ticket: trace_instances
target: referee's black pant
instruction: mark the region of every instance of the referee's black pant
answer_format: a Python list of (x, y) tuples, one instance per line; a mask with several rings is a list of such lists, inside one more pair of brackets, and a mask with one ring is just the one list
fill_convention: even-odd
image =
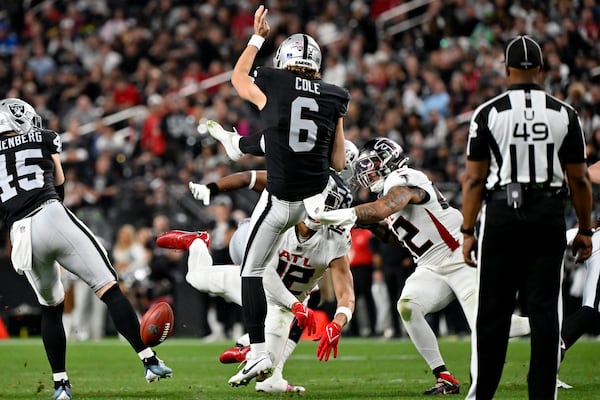
[(478, 292), (479, 296), (473, 342), (471, 369), (472, 384), (467, 399), (489, 400), (493, 398), (501, 377), (507, 350), (511, 315), (515, 309), (517, 292), (524, 302), (531, 324), (531, 348), (528, 378), (529, 399), (550, 400), (555, 398), (557, 371), (560, 360), (559, 342), (560, 332), (559, 310), (560, 305), (563, 257), (566, 246), (564, 206), (564, 198), (551, 197), (547, 192), (527, 194), (524, 206), (518, 210), (508, 208), (505, 198), (491, 199), (487, 203), (483, 214), (479, 246)]

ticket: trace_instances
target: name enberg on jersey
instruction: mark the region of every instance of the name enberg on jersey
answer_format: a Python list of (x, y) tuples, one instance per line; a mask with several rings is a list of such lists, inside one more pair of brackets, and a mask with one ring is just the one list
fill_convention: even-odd
[(25, 135), (18, 135), (5, 138), (0, 141), (0, 150), (5, 150), (11, 148), (16, 147), (22, 144), (32, 142), (42, 142), (43, 140), (42, 135), (40, 131), (35, 131), (29, 133)]

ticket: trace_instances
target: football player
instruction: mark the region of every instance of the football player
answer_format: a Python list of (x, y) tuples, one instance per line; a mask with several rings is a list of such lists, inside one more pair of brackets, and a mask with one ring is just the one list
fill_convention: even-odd
[[(332, 351), (335, 359), (342, 328), (350, 321), (354, 308), (354, 292), (348, 257), (351, 241), (348, 227), (320, 226), (308, 218), (291, 229), (285, 232), (274, 257), (270, 260), (263, 277), (268, 307), (265, 329), (267, 349), (275, 367), (273, 375), (262, 381), (256, 381), (256, 390), (267, 392), (304, 392), (306, 388), (289, 384), (282, 376), (283, 365), (294, 349), (302, 331), (289, 331), (293, 319), (312, 318), (312, 311), (304, 305), (310, 293), (326, 271), (330, 269), (338, 306), (334, 318), (321, 333), (317, 353), (319, 360), (328, 360)], [(242, 304), (240, 268), (229, 265), (213, 266), (211, 257), (208, 251), (208, 234), (204, 232), (199, 233), (179, 231), (170, 231), (157, 238), (157, 244), (162, 247), (189, 250), (187, 281), (198, 290), (221, 296), (237, 304)], [(257, 191), (264, 189), (267, 178), (266, 171), (248, 171), (230, 175), (208, 185), (213, 196), (217, 193), (247, 187)], [(332, 174), (328, 184), (325, 205), (328, 209), (337, 209), (341, 204), (350, 205), (351, 201), (346, 190), (339, 191), (340, 181), (336, 182), (337, 174)], [(242, 223), (236, 232), (230, 244), (230, 251), (233, 261), (240, 264), (247, 239), (249, 223)], [(195, 196), (198, 200), (205, 201), (205, 196)], [(250, 379), (239, 383), (247, 384)], [(309, 333), (312, 325), (309, 321)]]
[[(562, 339), (561, 347), (562, 355), (572, 346), (574, 345), (579, 338), (585, 334), (589, 334), (596, 335), (600, 334), (600, 253), (600, 231), (596, 230), (592, 237), (592, 242), (593, 246), (592, 255), (583, 263), (585, 270), (585, 283), (583, 291), (582, 306), (575, 312), (565, 318), (563, 322), (561, 335)], [(600, 160), (589, 166), (588, 170), (592, 183), (600, 184)], [(572, 242), (577, 230), (576, 228), (567, 232), (568, 243)], [(559, 381), (559, 387), (571, 388), (564, 383)]]
[(247, 366), (228, 380), (232, 386), (242, 385), (256, 376), (264, 377), (272, 373), (273, 368), (265, 343), (264, 323), (267, 309), (262, 277), (267, 261), (274, 253), (283, 233), (305, 218), (307, 214), (321, 212), (323, 205), (323, 194), (329, 178), (329, 166), (340, 172), (344, 165), (343, 122), (350, 96), (346, 89), (323, 82), (320, 78), (321, 51), (315, 40), (307, 34), (294, 34), (283, 41), (276, 52), (274, 59), (274, 68), (266, 67), (257, 68), (252, 78), (250, 74), (256, 56), (270, 30), (266, 18), (269, 11), (261, 4), (254, 14), (254, 33), (233, 68), (231, 81), (239, 96), (255, 105), (260, 111), (261, 119), (264, 125), (265, 155), (268, 180), (251, 217), (247, 246), (241, 266), (243, 315), (251, 344)]
[[(355, 167), (355, 177), (360, 185), (379, 195), (376, 201), (359, 205), (352, 208), (327, 211), (318, 217), (321, 223), (338, 225), (354, 222), (361, 224), (378, 224), (384, 220), (390, 232), (410, 250), (417, 265), (415, 272), (407, 279), (397, 306), (402, 321), (412, 341), (431, 369), (436, 379), (435, 385), (423, 393), (427, 395), (459, 394), (459, 381), (448, 371), (441, 355), (435, 334), (425, 319), (425, 315), (441, 310), (456, 298), (460, 303), (471, 328), (473, 327), (476, 296), (476, 270), (465, 264), (461, 249), (462, 235), (460, 231), (462, 216), (460, 211), (450, 206), (444, 197), (423, 172), (407, 167), (408, 160), (399, 144), (387, 138), (370, 139), (360, 151)], [(519, 336), (529, 334), (528, 318), (512, 315), (511, 336)]]
[(41, 334), (48, 360), (53, 373), (54, 389), (53, 400), (70, 400), (72, 395), (71, 385), (66, 370), (66, 337), (63, 323), (64, 299), (65, 292), (60, 279), (60, 265), (86, 282), (107, 307), (116, 328), (128, 341), (143, 363), (145, 379), (150, 382), (171, 376), (172, 372), (141, 339), (139, 321), (133, 308), (121, 291), (117, 282), (117, 275), (107, 256), (107, 252), (86, 225), (75, 216), (62, 202), (64, 195), (64, 175), (59, 153), (62, 147), (59, 133), (42, 128), (40, 117), (28, 103), (16, 98), (0, 100), (0, 168), (3, 172), (0, 176), (0, 209), (10, 230), (11, 247), (11, 259), (16, 272), (25, 276), (35, 292), (42, 311)]

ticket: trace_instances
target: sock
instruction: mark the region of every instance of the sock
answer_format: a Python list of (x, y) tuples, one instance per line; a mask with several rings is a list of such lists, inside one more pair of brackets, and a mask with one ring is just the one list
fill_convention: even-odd
[(580, 309), (566, 318), (563, 323), (562, 336), (566, 349), (568, 349), (583, 335), (592, 331), (599, 317), (598, 312), (590, 307), (586, 306), (582, 306)]
[(282, 370), (285, 363), (290, 356), (294, 350), (297, 344), (297, 342), (292, 340), (288, 338), (285, 345), (284, 349), (279, 362), (277, 368), (280, 368)]
[(267, 352), (266, 343), (264, 342), (259, 342), (255, 343), (252, 343), (251, 346), (251, 350), (255, 356), (258, 354), (262, 354)]
[(155, 352), (151, 349), (149, 348), (147, 348), (138, 353), (138, 357), (139, 356), (141, 360), (147, 359), (152, 357), (155, 356)]
[(116, 283), (102, 295), (101, 300), (107, 305), (109, 313), (117, 330), (130, 344), (137, 353), (147, 348), (140, 336), (140, 327), (138, 318), (133, 308)]
[(264, 156), (265, 154), (263, 149), (261, 145), (262, 133), (257, 133), (259, 134), (255, 134), (248, 136), (244, 136), (240, 137), (239, 142), (239, 148), (243, 154), (249, 154), (257, 156)]
[(448, 372), (446, 367), (444, 364), (433, 369), (433, 371), (432, 371), (435, 377), (438, 378), (440, 377), (440, 373), (444, 372)]
[(62, 381), (65, 381), (68, 385), (69, 381), (69, 380), (66, 372), (60, 372), (58, 373), (53, 373), (54, 388), (56, 389), (61, 385)]
[(242, 277), (242, 299), (244, 320), (250, 338), (250, 342), (253, 346), (256, 343), (265, 343), (265, 338), (264, 326), (267, 310), (267, 304), (262, 281), (262, 277)]
[(64, 373), (66, 370), (66, 336), (63, 324), (62, 317), (64, 309), (64, 302), (56, 306), (41, 306), (42, 311), (41, 334), (44, 346), (51, 369), (53, 373)]

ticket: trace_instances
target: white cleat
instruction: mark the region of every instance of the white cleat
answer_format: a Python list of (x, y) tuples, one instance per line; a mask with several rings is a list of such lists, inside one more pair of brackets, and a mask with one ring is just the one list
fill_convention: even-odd
[(210, 135), (215, 139), (219, 141), (224, 147), (226, 151), (228, 157), (234, 162), (239, 160), (243, 155), (243, 154), (239, 148), (239, 142), (240, 136), (234, 128), (234, 132), (230, 132), (223, 129), (223, 128), (220, 124), (213, 120), (209, 120), (206, 122), (206, 126)]
[(289, 384), (287, 380), (277, 377), (273, 376), (261, 382), (257, 382), (255, 386), (256, 392), (277, 393), (292, 392), (299, 393), (303, 393), (307, 390), (302, 386), (297, 386)]
[(557, 380), (556, 387), (559, 388), (567, 389), (571, 389), (574, 387), (564, 382), (557, 378)]
[(241, 370), (235, 375), (230, 378), (228, 382), (230, 385), (234, 387), (247, 385), (253, 378), (256, 378), (257, 382), (261, 382), (270, 377), (273, 372), (272, 362), (268, 354), (262, 354), (255, 358), (251, 352), (249, 352), (246, 357), (246, 361)]

